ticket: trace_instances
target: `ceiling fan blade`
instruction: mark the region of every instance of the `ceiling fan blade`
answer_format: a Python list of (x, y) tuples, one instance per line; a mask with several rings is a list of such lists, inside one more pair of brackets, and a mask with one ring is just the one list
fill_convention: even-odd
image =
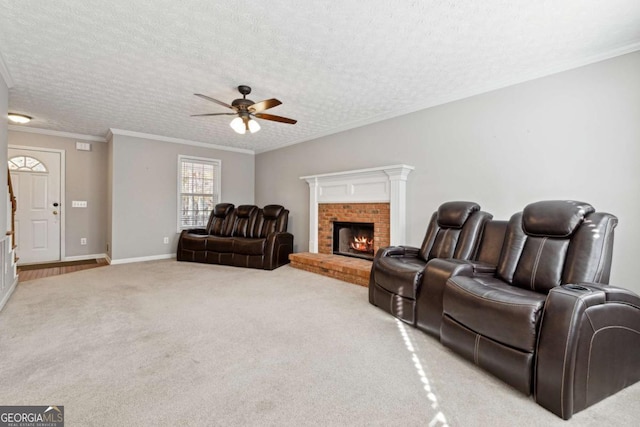
[(274, 121), (283, 123), (292, 124), (296, 124), (298, 120), (290, 119), (288, 118), (275, 115), (259, 113), (254, 115), (256, 116), (255, 117), (266, 120)]
[(194, 95), (204, 99), (218, 104), (225, 107), (232, 109), (234, 109), (232, 106), (226, 103), (215, 99), (205, 95), (196, 93)]
[(282, 104), (281, 101), (278, 100), (274, 98), (272, 99), (265, 100), (255, 103), (248, 107), (248, 110), (253, 113), (258, 113), (265, 110), (275, 107)]
[(191, 117), (209, 116), (229, 115), (236, 115), (236, 113), (209, 113), (205, 114), (199, 114), (191, 115)]

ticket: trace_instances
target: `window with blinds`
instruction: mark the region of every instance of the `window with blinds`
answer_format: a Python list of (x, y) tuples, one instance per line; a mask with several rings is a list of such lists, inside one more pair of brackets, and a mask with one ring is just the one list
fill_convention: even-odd
[(221, 160), (185, 156), (180, 155), (178, 161), (178, 229), (202, 228), (206, 226), (210, 214), (213, 208), (220, 201)]

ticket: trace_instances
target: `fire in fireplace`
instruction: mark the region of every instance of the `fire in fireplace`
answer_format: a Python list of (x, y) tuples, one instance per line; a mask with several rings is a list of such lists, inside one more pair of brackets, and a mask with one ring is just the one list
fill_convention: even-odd
[(374, 223), (344, 222), (339, 222), (335, 221), (333, 224), (333, 253), (336, 254), (360, 258), (369, 259), (374, 259)]

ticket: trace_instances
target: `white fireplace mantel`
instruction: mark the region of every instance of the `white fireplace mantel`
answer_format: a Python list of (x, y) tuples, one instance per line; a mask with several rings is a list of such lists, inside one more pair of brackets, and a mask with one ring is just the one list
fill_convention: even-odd
[(318, 253), (318, 204), (323, 203), (381, 203), (388, 202), (390, 206), (390, 244), (394, 246), (405, 244), (406, 232), (406, 183), (409, 173), (416, 168), (403, 164), (307, 176), (299, 178), (306, 180), (310, 189), (309, 252)]

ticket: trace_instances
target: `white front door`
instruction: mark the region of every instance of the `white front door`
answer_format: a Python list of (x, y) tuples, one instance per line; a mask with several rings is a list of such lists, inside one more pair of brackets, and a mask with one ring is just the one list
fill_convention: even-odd
[(15, 241), (17, 245), (16, 251), (19, 258), (18, 265), (25, 264), (55, 261), (59, 261), (61, 257), (60, 241), (61, 237), (61, 202), (60, 198), (61, 166), (61, 153), (56, 152), (9, 148), (8, 153), (8, 160), (12, 183), (17, 203), (17, 208), (15, 220)]

